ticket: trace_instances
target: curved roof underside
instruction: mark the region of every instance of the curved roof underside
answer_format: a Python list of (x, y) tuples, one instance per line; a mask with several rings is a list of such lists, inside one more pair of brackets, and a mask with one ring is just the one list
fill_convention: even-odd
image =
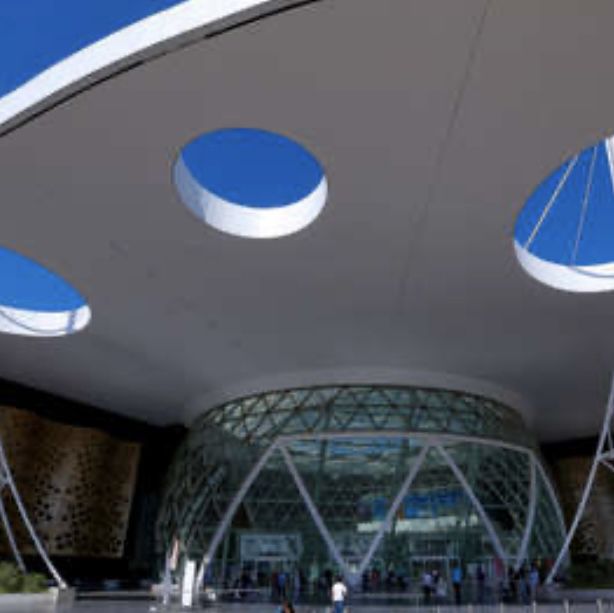
[[(614, 295), (570, 295), (538, 284), (522, 271), (514, 255), (513, 232), (516, 215), (533, 189), (569, 156), (614, 131), (614, 87), (610, 43), (614, 4), (588, 0), (424, 0), (324, 0), (262, 19), (180, 49), (99, 84), (0, 138), (0, 245), (20, 251), (65, 276), (85, 295), (94, 316), (84, 332), (58, 341), (0, 336), (0, 376), (159, 423), (188, 420), (211, 403), (232, 395), (280, 385), (348, 381), (464, 385), (510, 399), (530, 414), (543, 440), (595, 433), (603, 410), (614, 351), (611, 329)], [(243, 240), (216, 232), (195, 220), (177, 200), (170, 174), (178, 150), (200, 133), (230, 126), (256, 127), (285, 134), (304, 144), (324, 164), (330, 185), (329, 203), (313, 226), (296, 235), (272, 241)]]

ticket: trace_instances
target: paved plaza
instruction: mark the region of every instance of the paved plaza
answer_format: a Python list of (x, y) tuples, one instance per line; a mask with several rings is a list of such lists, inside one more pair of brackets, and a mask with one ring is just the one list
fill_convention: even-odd
[[(353, 605), (346, 609), (346, 613), (405, 613), (409, 611), (421, 613), (525, 613), (532, 611), (532, 607), (514, 606), (505, 605), (502, 609), (499, 605), (487, 606), (437, 607), (388, 606), (376, 605)], [(166, 608), (149, 601), (78, 601), (70, 611), (78, 613), (171, 613), (188, 610), (177, 607)], [(262, 603), (249, 605), (245, 604), (229, 604), (213, 605), (199, 609), (188, 609), (192, 611), (203, 611), (207, 613), (277, 613), (277, 607), (273, 604), (266, 604)], [(30, 607), (25, 608), (13, 607), (0, 607), (1, 613), (49, 613), (55, 609), (49, 608), (39, 608), (34, 610)], [(572, 604), (569, 608), (569, 613), (601, 613), (596, 604)], [(539, 604), (536, 609), (538, 613), (567, 613), (563, 604)], [(296, 609), (297, 613), (326, 613), (330, 612), (330, 607), (310, 605), (299, 605)], [(604, 603), (600, 609), (605, 613), (611, 613), (614, 609), (610, 603)]]

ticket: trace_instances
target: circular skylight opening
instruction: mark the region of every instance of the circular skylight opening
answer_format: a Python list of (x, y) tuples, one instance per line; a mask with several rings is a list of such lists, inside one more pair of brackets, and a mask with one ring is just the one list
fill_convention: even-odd
[(327, 196), (327, 181), (322, 167), (312, 154), (296, 142), (282, 135), (256, 129), (241, 128), (220, 130), (202, 135), (185, 146), (178, 157), (174, 170), (175, 185), (184, 204), (201, 219), (214, 228), (233, 235), (254, 238), (273, 238), (292, 234), (304, 228), (316, 219), (325, 204)]
[(51, 337), (67, 335), (83, 329), (91, 320), (91, 311), (83, 297), (70, 285), (60, 277), (37, 263), (11, 250), (0, 247), (0, 332), (19, 335), (42, 337)]
[(543, 283), (558, 289), (574, 292), (596, 292), (614, 290), (614, 136), (585, 150), (568, 160), (551, 174), (530, 196), (518, 217), (515, 229), (515, 249), (519, 262), (530, 275)]

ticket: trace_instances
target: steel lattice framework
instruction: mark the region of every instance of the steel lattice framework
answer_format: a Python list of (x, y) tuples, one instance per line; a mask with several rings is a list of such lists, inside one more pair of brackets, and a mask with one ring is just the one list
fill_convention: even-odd
[(409, 556), (441, 548), (467, 560), (491, 557), (516, 565), (532, 557), (554, 557), (566, 532), (558, 503), (537, 452), (535, 442), (517, 412), (491, 399), (460, 392), (392, 386), (330, 386), (277, 391), (239, 399), (207, 411), (194, 425), (172, 464), (158, 524), (158, 547), (162, 556), (177, 537), (186, 555), (203, 557), (203, 568), (233, 556), (237, 535), (255, 533), (301, 532), (304, 561), (332, 561), (348, 575), (360, 574), (376, 559), (400, 563)]

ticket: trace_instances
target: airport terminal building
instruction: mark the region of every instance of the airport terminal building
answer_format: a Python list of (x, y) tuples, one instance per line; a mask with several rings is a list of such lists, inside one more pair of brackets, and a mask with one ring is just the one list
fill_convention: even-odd
[(408, 387), (350, 385), (289, 389), (246, 397), (212, 408), (193, 425), (173, 461), (159, 522), (160, 551), (170, 550), (175, 535), (183, 543), (188, 556), (211, 561), (211, 575), (248, 571), (268, 583), (272, 570), (294, 572), (299, 568), (317, 579), (327, 568), (356, 579), (375, 569), (383, 575), (393, 568), (400, 576), (419, 577), (425, 566), (440, 565), (447, 571), (455, 563), (501, 568), (531, 559), (552, 560), (559, 551), (565, 534), (563, 515), (537, 445), (516, 411), (496, 401), (463, 392)]
[[(100, 2), (0, 0), (0, 558), (18, 569), (42, 570), (54, 583), (92, 590), (140, 589), (183, 581), (199, 587), (280, 597), (279, 576), (292, 594), (317, 595), (339, 573), (358, 591), (416, 591), (426, 570), (449, 580), (455, 567), (496, 587), (533, 567), (543, 580), (561, 550), (595, 452), (613, 371), (614, 209), (614, 89), (611, 44), (614, 4), (592, 0), (112, 0)], [(612, 474), (599, 468), (588, 507), (558, 576), (571, 582), (582, 567), (614, 564)]]

